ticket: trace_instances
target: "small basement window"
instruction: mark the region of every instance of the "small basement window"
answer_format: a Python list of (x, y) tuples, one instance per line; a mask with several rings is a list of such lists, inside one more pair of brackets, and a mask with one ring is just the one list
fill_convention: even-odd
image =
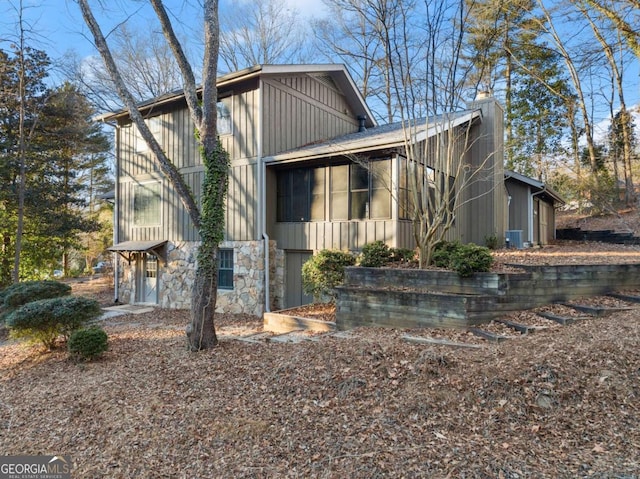
[(219, 260), (218, 283), (218, 289), (232, 290), (234, 286), (233, 282), (234, 264), (234, 253), (233, 249), (221, 249), (219, 251)]

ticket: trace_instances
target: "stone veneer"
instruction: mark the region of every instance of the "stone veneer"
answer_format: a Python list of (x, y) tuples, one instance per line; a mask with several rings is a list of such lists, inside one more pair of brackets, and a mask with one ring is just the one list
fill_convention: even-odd
[[(263, 241), (226, 241), (220, 244), (220, 248), (234, 248), (234, 290), (218, 290), (216, 309), (218, 313), (246, 314), (262, 316), (264, 309), (264, 298), (265, 294), (264, 279)], [(166, 247), (167, 264), (159, 263), (159, 306), (172, 309), (190, 309), (191, 297), (195, 277), (197, 250), (200, 242), (189, 242), (173, 243), (169, 242)], [(271, 309), (278, 309), (282, 307), (284, 292), (284, 252), (275, 248), (275, 241), (270, 241), (270, 285)], [(135, 262), (130, 265), (125, 261), (120, 260), (119, 300), (128, 304), (135, 301)]]

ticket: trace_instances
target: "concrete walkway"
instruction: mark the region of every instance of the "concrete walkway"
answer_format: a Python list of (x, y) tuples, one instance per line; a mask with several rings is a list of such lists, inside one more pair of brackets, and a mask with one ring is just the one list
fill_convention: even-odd
[(105, 313), (98, 319), (105, 320), (114, 317), (127, 314), (141, 314), (153, 311), (155, 307), (143, 305), (136, 305), (126, 304), (124, 305), (113, 306), (102, 308)]

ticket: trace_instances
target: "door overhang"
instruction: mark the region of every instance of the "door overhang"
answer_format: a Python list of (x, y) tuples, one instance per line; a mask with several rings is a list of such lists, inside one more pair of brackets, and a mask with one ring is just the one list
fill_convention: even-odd
[(127, 241), (119, 243), (107, 248), (108, 251), (116, 252), (125, 259), (130, 266), (134, 253), (151, 253), (158, 257), (162, 262), (166, 264), (166, 245), (169, 240), (164, 240), (160, 241)]

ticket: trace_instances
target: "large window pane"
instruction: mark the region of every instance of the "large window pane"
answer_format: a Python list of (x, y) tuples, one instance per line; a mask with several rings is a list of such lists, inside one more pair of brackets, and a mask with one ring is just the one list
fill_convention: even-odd
[(349, 191), (348, 187), (349, 183), (349, 165), (331, 166), (331, 219), (336, 220), (345, 220), (349, 219)]
[(277, 173), (277, 222), (297, 222), (315, 220), (324, 220), (324, 168), (297, 168), (299, 169), (283, 170)]
[(310, 198), (309, 183), (309, 178), (310, 174), (308, 170), (291, 170), (292, 179), (291, 186), (292, 190), (291, 203), (291, 208), (292, 214), (291, 221), (309, 221), (309, 202)]
[(325, 218), (325, 168), (316, 168), (310, 171), (311, 197), (311, 215), (310, 213), (311, 220), (318, 221), (323, 221)]
[(390, 177), (391, 163), (389, 159), (371, 162), (370, 173), (371, 179), (370, 208), (369, 217), (376, 219), (391, 218), (391, 206)]
[(351, 200), (350, 215), (350, 219), (365, 219), (369, 217), (369, 169), (359, 164), (352, 164), (350, 170), (350, 202)]
[(136, 185), (134, 188), (133, 208), (134, 224), (137, 226), (155, 226), (161, 224), (161, 205), (160, 182), (147, 183)]

